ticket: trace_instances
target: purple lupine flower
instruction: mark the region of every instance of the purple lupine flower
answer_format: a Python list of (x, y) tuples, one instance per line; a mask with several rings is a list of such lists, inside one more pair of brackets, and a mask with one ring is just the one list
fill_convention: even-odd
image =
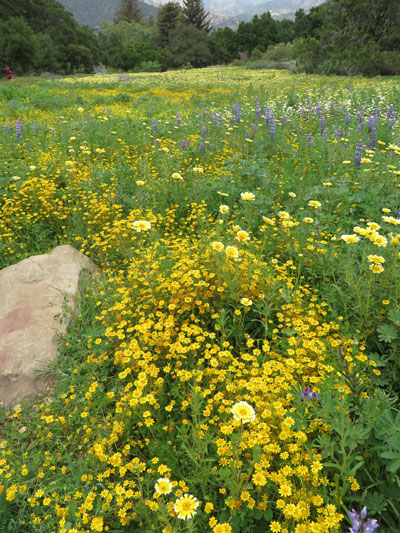
[(10, 117), (8, 121), (9, 126), (9, 130), (12, 131), (13, 129), (13, 125), (12, 120)]
[(199, 147), (199, 151), (202, 152), (206, 151), (205, 150), (205, 145), (202, 143), (200, 143)]
[(256, 114), (259, 121), (261, 117), (261, 107), (258, 101), (258, 100), (257, 98), (256, 105)]
[(15, 126), (15, 130), (16, 138), (18, 139), (22, 138), (22, 120), (20, 119), (19, 118), (16, 122)]
[(202, 128), (202, 138), (205, 139), (206, 135), (206, 128), (204, 125)]
[(348, 512), (349, 516), (353, 523), (349, 529), (349, 533), (373, 533), (379, 526), (379, 525), (376, 519), (367, 518), (367, 509), (364, 505), (359, 515), (354, 509)]
[(286, 119), (286, 115), (285, 112), (282, 116), (281, 124), (282, 128), (284, 128), (286, 124), (287, 118)]
[(202, 114), (203, 118), (206, 118), (207, 109), (205, 108), (204, 107)]
[(368, 133), (372, 130), (373, 124), (373, 118), (370, 114), (368, 118), (368, 122), (367, 129)]
[(322, 136), (325, 130), (325, 120), (323, 116), (321, 114), (320, 122), (320, 126), (321, 134)]
[(182, 139), (181, 142), (181, 147), (183, 150), (186, 146), (186, 140)]
[(393, 119), (389, 125), (389, 131), (392, 131), (393, 128), (395, 123), (396, 123), (396, 119)]
[(157, 119), (154, 119), (153, 124), (154, 131), (157, 132), (158, 130), (158, 128)]
[(322, 137), (325, 141), (326, 140), (328, 139), (328, 135), (326, 131), (327, 130), (325, 130), (322, 135)]
[(270, 121), (270, 138), (273, 139), (275, 138), (275, 134), (276, 126), (275, 118), (273, 116)]
[(36, 120), (34, 120), (33, 123), (33, 128), (35, 135), (38, 131), (38, 125)]
[(246, 129), (245, 136), (247, 138), (251, 137), (250, 136), (250, 132), (247, 130)]
[(149, 110), (149, 118), (151, 118), (152, 114), (153, 107), (154, 106), (150, 105)]
[(348, 109), (347, 108), (346, 113), (345, 124), (348, 125), (350, 124), (350, 114)]
[(388, 109), (386, 114), (386, 118), (389, 119), (392, 117), (393, 111), (393, 105), (390, 105)]
[(214, 112), (211, 117), (211, 118), (213, 125), (217, 125), (218, 121), (216, 113)]
[(110, 111), (108, 107), (107, 107), (106, 111), (106, 115), (107, 119), (109, 119), (110, 113)]
[(361, 140), (357, 143), (355, 151), (355, 162), (356, 166), (360, 166), (363, 153), (363, 144)]
[(270, 119), (270, 110), (268, 106), (269, 105), (265, 105), (264, 108), (264, 112), (265, 120), (266, 124), (268, 124)]
[(255, 122), (253, 122), (252, 129), (254, 134), (256, 132), (257, 128), (257, 126)]
[(319, 398), (319, 394), (315, 392), (313, 392), (311, 387), (306, 387), (301, 393), (301, 398), (305, 399), (308, 401)]
[(364, 124), (363, 115), (363, 110), (362, 108), (359, 110), (358, 117), (359, 126), (357, 130), (359, 133), (362, 129)]
[(322, 115), (322, 113), (319, 102), (316, 107), (315, 114), (316, 112), (316, 115), (321, 117)]
[(237, 100), (235, 106), (234, 111), (236, 119), (236, 123), (237, 121), (239, 124), (241, 117), (241, 111), (239, 103), (239, 100)]
[(154, 146), (158, 146), (158, 144), (159, 144), (157, 140), (155, 138), (154, 142)]
[(310, 149), (311, 149), (312, 143), (312, 135), (313, 134), (309, 133), (307, 135), (307, 148)]
[(178, 111), (176, 115), (176, 120), (175, 124), (176, 126), (180, 126), (181, 122), (180, 114)]
[(335, 107), (334, 109), (334, 103), (335, 102), (331, 101), (330, 106), (330, 111), (333, 112), (334, 112)]
[(369, 145), (371, 149), (375, 149), (376, 148), (377, 136), (377, 129), (374, 127), (371, 132), (370, 138), (370, 142)]

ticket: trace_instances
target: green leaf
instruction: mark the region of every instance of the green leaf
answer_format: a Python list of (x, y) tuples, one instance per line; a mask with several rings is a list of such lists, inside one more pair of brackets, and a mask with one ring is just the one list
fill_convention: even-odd
[(264, 519), (268, 522), (272, 520), (273, 514), (271, 510), (269, 508), (268, 510), (264, 512)]
[(388, 452), (382, 452), (380, 455), (380, 457), (388, 459), (396, 459), (400, 460), (400, 453), (398, 452), (386, 451)]
[(398, 309), (391, 309), (388, 314), (389, 319), (392, 321), (395, 326), (400, 327), (400, 308), (396, 308)]
[(396, 471), (400, 469), (400, 457), (390, 465), (389, 470), (393, 473), (398, 472)]
[(390, 324), (380, 324), (377, 329), (379, 341), (389, 343), (396, 339), (398, 334), (396, 327)]

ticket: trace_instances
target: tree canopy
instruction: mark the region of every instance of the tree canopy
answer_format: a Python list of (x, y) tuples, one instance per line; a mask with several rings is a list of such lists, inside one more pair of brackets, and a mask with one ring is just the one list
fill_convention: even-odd
[(184, 21), (188, 24), (193, 26), (199, 30), (206, 31), (208, 34), (211, 30), (211, 24), (209, 18), (209, 14), (205, 10), (204, 5), (202, 0), (183, 0), (183, 13)]
[(142, 13), (137, 0), (120, 0), (120, 4), (115, 13), (114, 19), (114, 23), (118, 23), (123, 21), (130, 22), (142, 22)]
[[(99, 32), (78, 24), (71, 13), (55, 0), (0, 0), (0, 61), (4, 69), (8, 64), (13, 72), (36, 72), (73, 73), (78, 71), (91, 72), (96, 65), (102, 64), (112, 69), (129, 70), (162, 70), (190, 65), (195, 67), (232, 62), (240, 57), (250, 57), (252, 61), (266, 61), (273, 56), (292, 54), (290, 61), (297, 59), (297, 70), (327, 74), (391, 75), (400, 73), (400, 2), (396, 0), (330, 0), (306, 13), (302, 8), (297, 11), (294, 20), (275, 20), (269, 12), (254, 16), (250, 22), (241, 22), (236, 31), (227, 27), (213, 30), (202, 0), (183, 0), (183, 6), (172, 0), (160, 6), (156, 20), (146, 22), (142, 17), (139, 0), (121, 0), (115, 12), (113, 24), (101, 23)], [(271, 47), (275, 47), (276, 54), (271, 54)], [(284, 43), (293, 43), (288, 49)]]

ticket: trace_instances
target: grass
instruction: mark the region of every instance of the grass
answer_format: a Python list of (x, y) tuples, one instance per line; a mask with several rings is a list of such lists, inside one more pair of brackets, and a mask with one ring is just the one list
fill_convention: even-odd
[[(5, 532), (180, 531), (313, 533), (346, 531), (352, 522), (347, 512), (365, 506), (384, 532), (400, 532), (399, 345), (400, 336), (398, 194), (400, 171), (399, 80), (308, 76), (279, 71), (251, 71), (238, 68), (217, 68), (149, 75), (103, 76), (49, 80), (29, 78), (0, 84), (0, 122), (4, 124), (0, 151), (0, 264), (2, 268), (60, 244), (70, 244), (95, 261), (102, 273), (80, 292), (79, 311), (61, 342), (57, 359), (47, 371), (55, 380), (52, 393), (27, 400), (1, 414), (0, 525)], [(16, 120), (22, 119), (22, 137), (16, 138)]]

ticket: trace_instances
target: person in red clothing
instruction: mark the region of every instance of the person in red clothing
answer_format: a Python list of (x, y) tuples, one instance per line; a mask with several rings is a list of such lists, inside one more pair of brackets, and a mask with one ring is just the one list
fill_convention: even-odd
[(11, 80), (12, 79), (12, 75), (11, 71), (8, 66), (7, 66), (5, 70), (7, 80)]

